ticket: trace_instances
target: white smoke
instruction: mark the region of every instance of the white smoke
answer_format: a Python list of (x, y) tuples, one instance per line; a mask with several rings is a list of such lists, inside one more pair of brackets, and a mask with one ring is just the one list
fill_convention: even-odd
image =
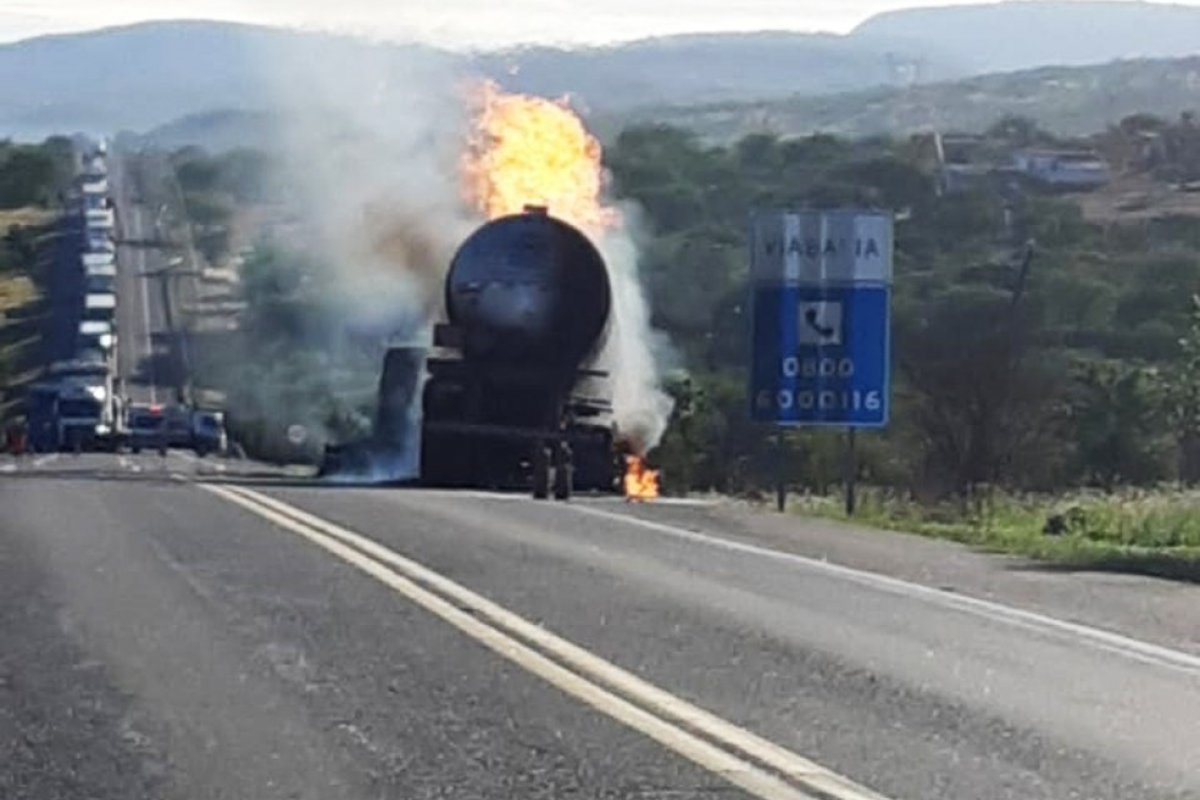
[[(264, 239), (284, 254), (283, 262), (317, 266), (320, 310), (336, 322), (329, 342), (296, 341), (295, 348), (325, 352), (327, 367), (303, 383), (281, 381), (275, 364), (265, 365), (238, 393), (254, 399), (255, 408), (269, 410), (272, 423), (301, 425), (309, 432), (309, 452), (346, 436), (324, 426), (327, 419), (352, 420), (357, 431), (369, 431), (372, 424), (361, 416), (362, 403), (372, 397), (382, 364), (382, 353), (364, 356), (358, 343), (418, 344), (426, 339), (431, 314), (441, 295), (442, 278), (455, 247), (473, 226), (462, 208), (455, 176), (468, 118), (457, 75), (445, 59), (427, 50), (380, 48), (364, 58), (362, 48), (344, 48), (320, 38), (262, 54), (262, 69), (274, 84), (277, 140), (271, 146), (281, 165), (279, 184), (287, 188), (282, 203), (267, 213)], [(358, 474), (375, 479), (404, 477), (415, 471), (415, 453), (356, 453)]]
[(455, 247), (472, 226), (463, 211), (456, 175), (468, 121), (457, 74), (443, 57), (420, 49), (401, 51), (381, 47), (375, 58), (364, 59), (359, 51), (296, 52), (281, 61), (279, 101), (285, 113), (282, 140), (292, 183), (301, 189), (297, 202), (320, 255), (335, 271), (350, 314), (356, 323), (386, 325), (401, 321), (406, 311), (423, 311), (440, 292), (441, 279)]
[[(631, 230), (624, 227), (607, 234), (598, 246), (608, 265), (613, 299), (613, 309), (608, 338), (598, 360), (599, 365), (610, 373), (614, 419), (621, 437), (642, 454), (656, 446), (665, 431), (673, 406), (671, 398), (662, 391), (657, 354), (670, 350), (665, 337), (651, 328), (649, 309), (638, 274), (638, 252)], [(623, 215), (627, 225), (632, 217), (628, 208)]]
[[(278, 226), (285, 243), (313, 255), (334, 274), (328, 306), (351, 327), (411, 342), (425, 332), (432, 317), (440, 312), (443, 279), (455, 249), (481, 220), (464, 207), (459, 178), (460, 160), (467, 142), (472, 107), (461, 75), (442, 57), (416, 49), (402, 55), (382, 47), (374, 58), (363, 59), (360, 51), (323, 48), (265, 54), (264, 65), (277, 79), (277, 104), (282, 110), (279, 141), (286, 167), (284, 183), (296, 189), (290, 199), (291, 225)], [(638, 254), (632, 230), (628, 227), (608, 233), (597, 243), (609, 267), (614, 311), (599, 366), (609, 372), (614, 416), (620, 436), (644, 453), (662, 437), (671, 411), (671, 399), (661, 391), (656, 355), (666, 342), (650, 328), (648, 308), (638, 276)], [(292, 407), (279, 412), (315, 426), (313, 411)], [(328, 407), (328, 398), (314, 398), (315, 406)], [(637, 215), (624, 213), (627, 227)]]

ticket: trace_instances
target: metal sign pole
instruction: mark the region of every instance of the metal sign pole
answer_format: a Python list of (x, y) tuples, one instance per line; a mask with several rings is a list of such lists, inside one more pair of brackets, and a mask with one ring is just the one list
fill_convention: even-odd
[(775, 435), (775, 467), (776, 499), (777, 511), (781, 513), (785, 511), (786, 505), (786, 454), (783, 430), (778, 428)]
[(847, 427), (846, 444), (845, 477), (845, 512), (848, 517), (853, 517), (856, 509), (856, 486), (857, 474), (856, 443), (856, 427)]

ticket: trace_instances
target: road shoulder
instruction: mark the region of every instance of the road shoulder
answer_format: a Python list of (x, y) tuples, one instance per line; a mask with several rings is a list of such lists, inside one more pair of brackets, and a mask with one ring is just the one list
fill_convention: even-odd
[(982, 599), (1109, 631), (1200, 656), (1200, 586), (1144, 576), (1063, 569), (1022, 558), (978, 551), (957, 543), (790, 514), (780, 515), (731, 501), (634, 505), (594, 500), (588, 505), (633, 517), (891, 577), (944, 591)]

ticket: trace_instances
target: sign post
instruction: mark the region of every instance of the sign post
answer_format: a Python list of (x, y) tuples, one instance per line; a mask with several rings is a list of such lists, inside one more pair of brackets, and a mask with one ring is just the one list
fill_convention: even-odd
[[(893, 235), (891, 215), (879, 211), (838, 211), (769, 212), (754, 217), (751, 234), (751, 268), (753, 319), (753, 346), (750, 395), (752, 419), (784, 426), (816, 426), (856, 428), (882, 428), (888, 423), (890, 391), (890, 296), (892, 276)], [(853, 513), (851, 467), (847, 470), (847, 508)]]

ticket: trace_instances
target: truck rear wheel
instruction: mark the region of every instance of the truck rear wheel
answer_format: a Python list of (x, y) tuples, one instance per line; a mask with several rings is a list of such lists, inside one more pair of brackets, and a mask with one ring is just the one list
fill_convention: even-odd
[(571, 499), (574, 475), (574, 468), (571, 448), (566, 442), (558, 444), (554, 450), (554, 478), (553, 483), (555, 500), (565, 501)]
[(549, 497), (552, 479), (551, 472), (551, 459), (549, 449), (539, 442), (534, 448), (532, 463), (532, 492), (535, 499), (543, 500)]

